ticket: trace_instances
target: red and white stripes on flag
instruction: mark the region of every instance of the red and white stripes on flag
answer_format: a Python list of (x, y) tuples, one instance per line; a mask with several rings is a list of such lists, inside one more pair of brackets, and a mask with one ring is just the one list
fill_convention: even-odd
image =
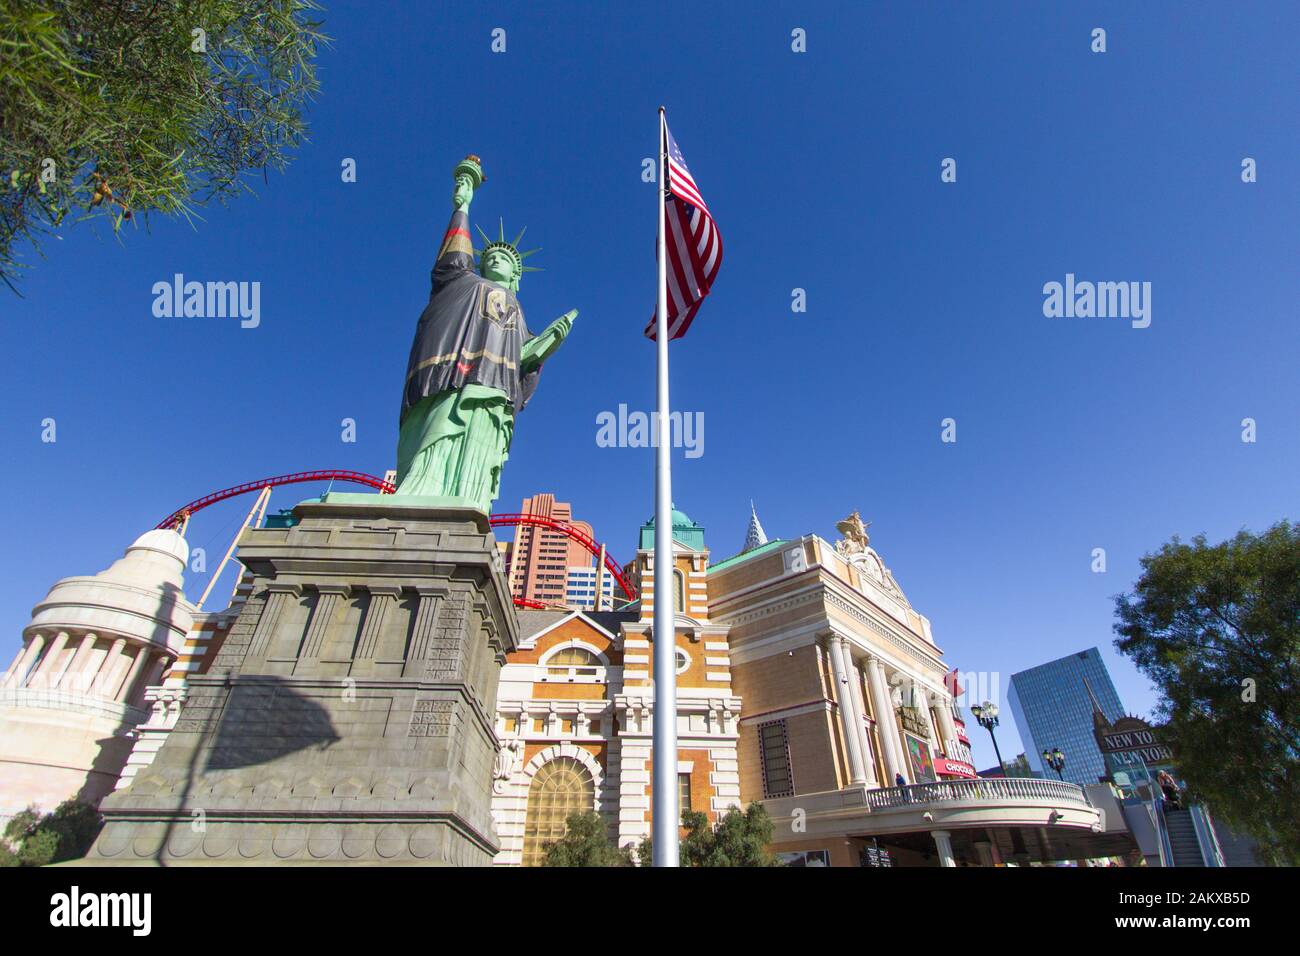
[[(690, 326), (703, 300), (709, 293), (722, 261), (722, 242), (720, 234), (679, 149), (665, 123), (664, 127), (667, 140), (666, 174), (668, 193), (665, 204), (666, 249), (668, 253), (667, 276), (667, 319), (670, 340), (682, 337)], [(656, 318), (652, 316), (644, 334), (653, 341), (656, 337)]]

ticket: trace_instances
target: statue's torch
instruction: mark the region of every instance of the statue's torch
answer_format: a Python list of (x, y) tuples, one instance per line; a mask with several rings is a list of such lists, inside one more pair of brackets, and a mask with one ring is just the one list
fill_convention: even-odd
[(481, 165), (481, 160), (477, 155), (469, 154), (454, 169), (454, 178), (458, 180), (463, 174), (471, 177), (472, 185), (475, 190), (485, 182), (486, 178)]

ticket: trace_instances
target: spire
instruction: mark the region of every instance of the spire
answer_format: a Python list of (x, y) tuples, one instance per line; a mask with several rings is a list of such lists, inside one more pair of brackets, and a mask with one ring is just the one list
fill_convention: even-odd
[(752, 499), (751, 501), (751, 515), (748, 527), (745, 545), (742, 553), (750, 551), (768, 543), (768, 539), (759, 521)]
[(1109, 721), (1105, 716), (1086, 677), (1082, 678), (1093, 709), (1092, 716), (1095, 727), (1105, 727), (1109, 726)]

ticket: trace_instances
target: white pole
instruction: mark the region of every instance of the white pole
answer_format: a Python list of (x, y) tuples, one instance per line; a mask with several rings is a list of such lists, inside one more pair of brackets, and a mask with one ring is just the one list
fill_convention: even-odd
[(221, 562), (209, 581), (198, 602), (195, 606), (195, 611), (201, 611), (204, 605), (226, 565), (236, 550), (240, 536), (265, 500), (271, 492), (271, 486), (268, 485), (261, 490), (252, 507), (241, 524)]
[[(250, 525), (255, 528), (261, 527), (269, 501), (270, 485), (263, 489), (263, 494), (259, 496), (260, 502), (260, 509)], [(231, 594), (228, 605), (233, 604), (238, 593), (244, 571), (247, 569), (236, 559), (236, 572)]]
[(656, 455), (656, 482), (653, 643), (654, 685), (652, 812), (653, 866), (674, 867), (679, 866), (679, 824), (677, 755), (676, 656), (673, 588), (672, 500), (671, 493), (667, 307), (665, 206), (666, 198), (666, 124), (663, 107), (659, 109), (658, 287), (656, 326), (657, 364), (658, 431)]
[(601, 543), (597, 564), (597, 571), (595, 591), (595, 599), (593, 605), (594, 611), (599, 611), (603, 610), (603, 590), (605, 570), (605, 544)]

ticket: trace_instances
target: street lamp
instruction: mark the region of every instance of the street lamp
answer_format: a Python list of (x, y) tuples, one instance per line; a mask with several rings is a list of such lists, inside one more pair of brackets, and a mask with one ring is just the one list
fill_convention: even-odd
[(1062, 751), (1057, 747), (1050, 751), (1046, 750), (1042, 751), (1042, 756), (1046, 764), (1058, 774), (1058, 779), (1063, 780), (1063, 768), (1065, 764), (1065, 757)]
[(985, 728), (990, 734), (998, 761), (999, 767), (1003, 772), (1003, 778), (1007, 776), (997, 743), (994, 729), (998, 724), (999, 709), (995, 703), (986, 700), (982, 705), (971, 706), (971, 711), (975, 716), (979, 724)]

